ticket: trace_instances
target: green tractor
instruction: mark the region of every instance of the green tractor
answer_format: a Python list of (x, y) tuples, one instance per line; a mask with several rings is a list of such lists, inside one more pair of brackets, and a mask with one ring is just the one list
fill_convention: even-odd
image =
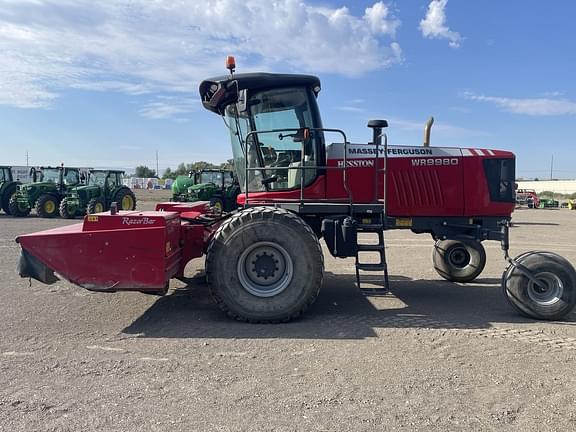
[(134, 210), (136, 206), (136, 198), (132, 190), (123, 184), (123, 180), (124, 171), (114, 170), (98, 170), (94, 169), (90, 170), (88, 184), (76, 187), (71, 189), (66, 197), (61, 201), (59, 209), (61, 217), (66, 218), (73, 218), (79, 215), (103, 212), (109, 210), (112, 202), (117, 202), (119, 210)]
[(6, 214), (10, 215), (11, 213), (9, 205), (10, 200), (17, 190), (17, 186), (21, 183), (13, 180), (12, 172), (10, 166), (0, 166), (0, 209), (3, 209)]
[(174, 181), (171, 186), (172, 192), (172, 201), (177, 202), (185, 202), (189, 201), (188, 192), (188, 188), (198, 183), (200, 180), (201, 173), (205, 171), (190, 171), (189, 175), (179, 175)]
[(197, 172), (191, 172), (189, 176), (179, 176), (172, 185), (173, 201), (185, 202), (204, 201), (210, 201), (211, 206), (218, 212), (228, 212), (237, 208), (236, 198), (240, 192), (240, 187), (234, 176), (232, 171), (216, 169), (205, 169)]
[(30, 173), (33, 179), (32, 183), (23, 184), (19, 186), (17, 192), (10, 198), (9, 209), (12, 215), (20, 217), (28, 216), (34, 207), (36, 212), (39, 217), (50, 218), (57, 216), (60, 203), (70, 189), (82, 183), (83, 177), (80, 172), (80, 168), (61, 167), (42, 167), (38, 169), (32, 168)]

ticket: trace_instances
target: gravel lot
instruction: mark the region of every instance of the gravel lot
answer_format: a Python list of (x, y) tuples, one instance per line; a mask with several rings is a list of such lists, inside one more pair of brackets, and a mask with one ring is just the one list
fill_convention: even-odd
[[(505, 302), (498, 285), (505, 264), (498, 243), (487, 243), (488, 265), (478, 281), (464, 286), (443, 281), (431, 267), (432, 239), (399, 231), (387, 233), (389, 262), (393, 285), (392, 294), (380, 297), (365, 297), (355, 288), (352, 259), (335, 260), (326, 253), (326, 277), (319, 299), (301, 320), (281, 325), (254, 325), (230, 321), (212, 303), (202, 279), (202, 259), (190, 265), (189, 275), (196, 278), (189, 286), (175, 280), (168, 295), (162, 298), (133, 293), (103, 294), (88, 292), (63, 281), (49, 287), (19, 278), (15, 271), (20, 250), (14, 239), (18, 234), (65, 225), (71, 221), (30, 218), (16, 219), (1, 214), (0, 223), (0, 431), (241, 431), (488, 430), (576, 430), (576, 386), (574, 370), (576, 351), (576, 314), (564, 322), (539, 322), (519, 317)], [(576, 263), (576, 213), (565, 210), (519, 210), (514, 215), (512, 255), (531, 249), (552, 250)], [(152, 208), (156, 192), (142, 200), (139, 208)]]

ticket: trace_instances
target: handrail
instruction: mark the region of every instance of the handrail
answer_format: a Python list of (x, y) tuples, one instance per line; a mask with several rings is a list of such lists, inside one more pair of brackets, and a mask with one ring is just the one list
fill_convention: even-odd
[[(304, 191), (305, 187), (305, 179), (304, 170), (308, 169), (312, 170), (325, 169), (339, 169), (343, 170), (343, 185), (348, 197), (348, 202), (351, 208), (353, 203), (352, 196), (348, 183), (347, 170), (348, 166), (347, 161), (347, 145), (349, 144), (345, 132), (339, 129), (319, 128), (306, 128), (310, 131), (317, 132), (330, 132), (342, 135), (344, 147), (344, 158), (342, 167), (317, 166), (309, 167), (305, 166), (305, 140), (302, 140), (300, 152), (302, 165), (298, 167), (281, 167), (282, 170), (300, 170), (300, 201), (302, 205), (305, 203)], [(252, 131), (247, 134), (245, 140), (247, 144), (244, 150), (245, 156), (245, 177), (244, 181), (245, 185), (244, 191), (245, 197), (245, 206), (249, 203), (248, 173), (252, 171), (264, 171), (272, 168), (260, 167), (248, 167), (248, 141), (250, 137), (268, 133), (295, 132), (302, 130), (302, 128), (288, 128), (284, 129), (272, 129), (268, 130)], [(256, 138), (255, 143), (259, 142)]]

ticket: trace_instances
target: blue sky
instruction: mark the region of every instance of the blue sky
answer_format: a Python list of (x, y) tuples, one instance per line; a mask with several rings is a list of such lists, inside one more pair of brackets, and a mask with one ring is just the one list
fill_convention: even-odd
[(264, 71), (317, 74), (323, 87), (319, 100), (325, 126), (344, 129), (353, 142), (367, 142), (371, 136), (366, 124), (370, 118), (388, 118), (390, 144), (421, 145), (423, 124), (431, 114), (436, 120), (432, 133), (432, 145), (504, 149), (516, 152), (518, 176), (548, 178), (553, 155), (555, 178), (576, 178), (576, 32), (573, 26), (576, 2), (561, 0), (544, 4), (541, 0), (477, 1), (453, 0), (372, 1), (262, 0), (100, 0), (0, 0), (0, 164), (25, 165), (27, 151), (32, 165), (64, 163), (71, 165), (120, 167), (131, 168), (141, 164), (155, 168), (158, 149), (160, 172), (181, 162), (205, 160), (219, 163), (231, 157), (227, 131), (219, 118), (201, 108), (196, 90), (201, 79), (225, 73), (224, 56), (235, 54), (239, 72)]

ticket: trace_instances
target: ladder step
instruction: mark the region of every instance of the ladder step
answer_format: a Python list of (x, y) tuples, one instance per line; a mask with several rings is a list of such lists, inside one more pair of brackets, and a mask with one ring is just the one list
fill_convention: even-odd
[(385, 245), (377, 244), (373, 244), (369, 245), (365, 244), (358, 244), (358, 251), (371, 251), (376, 252), (383, 251), (385, 247), (383, 246)]
[(370, 232), (371, 231), (376, 232), (385, 230), (382, 224), (359, 224), (357, 225), (358, 231)]
[(365, 296), (384, 296), (389, 294), (390, 292), (388, 288), (360, 288), (361, 293)]
[(358, 270), (371, 271), (381, 271), (386, 269), (386, 265), (383, 263), (356, 263), (356, 267)]

